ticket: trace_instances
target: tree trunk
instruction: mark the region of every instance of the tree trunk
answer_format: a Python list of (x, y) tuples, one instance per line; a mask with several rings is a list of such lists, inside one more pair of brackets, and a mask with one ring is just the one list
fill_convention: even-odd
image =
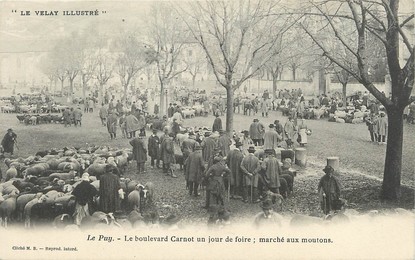
[(195, 83), (196, 75), (192, 75), (192, 82), (193, 90), (195, 87)]
[(122, 101), (125, 105), (127, 102), (127, 96), (128, 88), (128, 84), (125, 84), (124, 87), (124, 94), (122, 100)]
[(347, 105), (347, 100), (346, 102), (347, 96), (347, 83), (342, 83), (342, 87), (343, 101), (343, 107), (346, 107)]
[(273, 93), (272, 92), (274, 101), (277, 97), (276, 95), (277, 89), (277, 79), (278, 75), (273, 76), (275, 75), (273, 75), (272, 79)]
[(104, 103), (104, 100), (103, 95), (104, 97), (103, 89), (103, 85), (104, 84), (100, 83), (99, 92), (99, 98), (98, 96), (99, 104), (103, 105), (102, 104)]
[(400, 195), (401, 170), (402, 166), (402, 157), (403, 135), (403, 110), (395, 107), (387, 107), (388, 117), (388, 124), (387, 145), (383, 180), (381, 194), (381, 199), (386, 200), (394, 200), (399, 199)]
[(61, 90), (63, 96), (64, 94), (64, 80), (60, 80), (61, 82)]
[(82, 92), (83, 98), (85, 101), (86, 95), (86, 83), (83, 82), (82, 85)]
[(230, 137), (231, 135), (232, 137), (233, 125), (233, 112), (234, 96), (234, 92), (230, 83), (226, 89), (227, 93), (227, 102), (226, 121), (226, 130)]
[(296, 68), (294, 67), (292, 67), (292, 72), (293, 80), (296, 80)]
[(74, 81), (73, 79), (69, 79), (70, 83), (70, 87), (68, 95), (69, 101), (71, 103), (72, 103), (73, 97), (73, 81)]
[(167, 107), (167, 104), (165, 104), (165, 99), (164, 101), (165, 96), (164, 89), (164, 85), (162, 81), (160, 81), (160, 107), (159, 112), (160, 110), (160, 115), (167, 115), (167, 109), (164, 107)]

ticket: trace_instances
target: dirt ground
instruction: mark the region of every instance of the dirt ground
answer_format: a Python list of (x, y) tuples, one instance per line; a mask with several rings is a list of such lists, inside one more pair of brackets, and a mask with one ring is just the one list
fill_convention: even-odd
[[(342, 186), (342, 197), (348, 201), (349, 207), (362, 212), (374, 209), (380, 210), (395, 207), (414, 209), (414, 181), (415, 157), (414, 146), (415, 126), (404, 125), (404, 145), (402, 179), (402, 197), (400, 201), (392, 204), (379, 201), (378, 197), (381, 185), (386, 147), (369, 142), (369, 134), (364, 123), (359, 125), (331, 123), (323, 120), (308, 120), (307, 125), (313, 132), (306, 147), (308, 156), (307, 167), (294, 166), (298, 171), (294, 185), (294, 193), (285, 201), (282, 214), (299, 213), (317, 215), (322, 215), (319, 207), (317, 189), (318, 181), (324, 174), (322, 170), (326, 163), (326, 157), (337, 155), (340, 159), (340, 170), (337, 176)], [(97, 110), (92, 113), (84, 114), (82, 127), (70, 127), (66, 128), (60, 124), (45, 124), (35, 126), (20, 124), (16, 118), (16, 114), (0, 114), (0, 133), (5, 133), (8, 128), (13, 128), (18, 136), (18, 148), (15, 155), (25, 157), (34, 155), (37, 151), (53, 148), (72, 147), (81, 147), (87, 144), (106, 145), (117, 148), (130, 147), (128, 140), (118, 135), (116, 140), (110, 140), (106, 128), (101, 125)], [(146, 163), (147, 173), (137, 175), (135, 162), (131, 162), (128, 168), (126, 176), (144, 183), (151, 180), (156, 186), (155, 206), (158, 210), (160, 215), (167, 215), (173, 213), (181, 217), (183, 223), (206, 222), (208, 216), (205, 209), (200, 208), (204, 205), (204, 196), (197, 198), (191, 197), (187, 194), (183, 172), (177, 168), (176, 173), (179, 177), (175, 179), (164, 175), (159, 169), (151, 169)], [(240, 200), (232, 200), (224, 201), (233, 219), (248, 219), (261, 210), (259, 204), (244, 203)], [(272, 112), (268, 118), (263, 118), (259, 115), (255, 116), (245, 116), (235, 113), (234, 128), (238, 131), (247, 129), (253, 118), (258, 118), (266, 126), (277, 118), (284, 124), (287, 119), (278, 112)], [(211, 126), (214, 118), (210, 116), (185, 119), (185, 126)], [(1, 169), (5, 172), (5, 164), (1, 162)], [(225, 119), (223, 115), (222, 120), (224, 125)]]

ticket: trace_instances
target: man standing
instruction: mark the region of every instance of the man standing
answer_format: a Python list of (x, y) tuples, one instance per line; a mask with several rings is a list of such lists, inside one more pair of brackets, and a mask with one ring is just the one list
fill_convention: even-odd
[(275, 156), (275, 151), (270, 149), (265, 150), (265, 152), (267, 154), (267, 158), (265, 158), (262, 164), (262, 168), (265, 172), (264, 178), (265, 184), (269, 190), (273, 192), (274, 193), (279, 193), (280, 182), (279, 175), (282, 174), (281, 166), (280, 165), (277, 158)]
[(206, 173), (206, 177), (208, 180), (208, 184), (206, 188), (206, 203), (204, 208), (208, 209), (210, 206), (210, 194), (214, 195), (217, 204), (224, 206), (224, 199), (225, 191), (224, 178), (229, 176), (231, 173), (229, 169), (225, 165), (221, 163), (222, 159), (219, 157), (215, 157), (213, 161), (213, 165), (208, 169)]
[(68, 107), (63, 111), (63, 113), (62, 117), (63, 116), (64, 125), (66, 128), (69, 124), (70, 127), (71, 123), (71, 112)]
[(75, 224), (79, 226), (80, 225), (83, 218), (87, 216), (90, 216), (89, 206), (92, 202), (93, 201), (93, 197), (97, 194), (97, 190), (95, 188), (90, 182), (89, 178), (89, 174), (85, 172), (82, 176), (82, 180), (74, 189), (71, 194), (75, 196), (76, 200), (75, 213), (74, 211)]
[(195, 140), (195, 136), (193, 133), (189, 133), (189, 137), (184, 140), (183, 141), (181, 145), (181, 150), (183, 154), (183, 161), (185, 161), (190, 154), (191, 153), (193, 152), (195, 148), (197, 143)]
[(239, 199), (241, 194), (242, 196), (242, 189), (243, 177), (241, 167), (241, 163), (244, 157), (241, 150), (242, 148), (242, 143), (238, 142), (235, 145), (236, 147), (228, 153), (226, 161), (226, 163), (231, 171), (230, 181), (230, 185), (231, 191), (230, 189), (231, 199), (239, 197)]
[(228, 154), (230, 150), (230, 146), (232, 143), (231, 139), (227, 133), (227, 132), (224, 131), (222, 129), (220, 132), (220, 136), (218, 140), (218, 147), (221, 154), (221, 156), (226, 157)]
[(131, 138), (136, 137), (136, 131), (139, 130), (139, 122), (137, 118), (131, 113), (127, 115), (125, 120), (127, 132), (128, 134), (128, 138)]
[(260, 228), (264, 227), (266, 228), (270, 228), (275, 225), (281, 226), (281, 220), (283, 219), (282, 216), (272, 210), (272, 201), (269, 199), (267, 199), (261, 203), (261, 207), (263, 211), (257, 214), (254, 219), (254, 225), (256, 228)]
[(79, 123), (79, 126), (81, 126), (82, 114), (81, 108), (79, 106), (75, 111), (74, 109), (74, 113), (75, 125), (76, 127)]
[(115, 139), (116, 138), (116, 134), (117, 124), (118, 119), (114, 111), (111, 111), (107, 119), (107, 128), (110, 135), (111, 139)]
[(106, 118), (108, 117), (108, 113), (107, 104), (106, 106), (103, 102), (102, 105), (99, 111), (99, 115), (101, 120), (102, 125), (105, 126), (106, 124)]
[(318, 191), (320, 195), (321, 206), (324, 213), (329, 214), (331, 210), (336, 210), (341, 208), (342, 202), (339, 200), (341, 191), (340, 184), (337, 179), (333, 176), (334, 170), (331, 166), (327, 165), (323, 170), (325, 174), (320, 180), (318, 187)]
[(176, 138), (177, 135), (180, 131), (180, 127), (179, 123), (178, 123), (176, 118), (173, 118), (172, 128), (171, 131), (172, 129), (173, 138)]
[(156, 167), (159, 168), (160, 168), (160, 156), (159, 158), (160, 152), (160, 139), (157, 135), (157, 130), (155, 129), (153, 129), (153, 134), (149, 137), (148, 146), (148, 153), (151, 158), (151, 167), (154, 168), (154, 162), (156, 159)]
[(380, 112), (380, 116), (378, 120), (377, 121), (378, 139), (379, 140), (377, 140), (379, 144), (386, 144), (386, 137), (388, 129), (388, 121), (386, 117), (385, 118), (385, 114), (382, 110), (382, 112)]
[(213, 124), (212, 128), (212, 132), (216, 132), (214, 131), (220, 132), (222, 129), (222, 122), (220, 116), (219, 118), (219, 114), (216, 114), (216, 117)]
[(283, 127), (279, 120), (275, 120), (274, 122), (275, 130), (280, 136), (281, 137), (281, 141), (282, 141), (284, 128)]
[(265, 130), (265, 129), (262, 123), (260, 123), (258, 119), (254, 119), (252, 124), (250, 125), (249, 134), (255, 146), (262, 145), (262, 140)]
[(265, 132), (264, 137), (264, 145), (263, 149), (274, 149), (278, 147), (278, 144), (281, 139), (281, 136), (275, 131), (274, 130), (274, 125), (272, 124), (269, 125), (269, 130)]
[(170, 133), (169, 135), (164, 137), (161, 146), (161, 157), (163, 161), (163, 172), (167, 175), (169, 175), (174, 178), (178, 178), (177, 177), (173, 172), (173, 171), (170, 165), (175, 163), (174, 147), (173, 138), (174, 134)]
[(198, 187), (202, 180), (204, 171), (205, 169), (205, 163), (202, 156), (201, 150), (203, 149), (201, 147), (197, 142), (194, 147), (194, 152), (191, 152), (184, 162), (184, 166), (185, 176), (187, 187), (189, 190), (189, 195), (194, 195), (195, 197), (199, 196), (198, 191)]
[(254, 155), (255, 149), (252, 145), (248, 150), (249, 154), (243, 159), (240, 165), (241, 170), (244, 174), (243, 185), (244, 189), (243, 194), (243, 201), (248, 203), (248, 193), (251, 193), (251, 202), (258, 202), (258, 195), (257, 191), (258, 183), (258, 174), (261, 168), (260, 160)]
[(122, 189), (121, 189), (119, 177), (113, 173), (113, 165), (107, 165), (104, 174), (100, 176), (100, 187), (99, 192), (100, 210), (105, 213), (116, 212), (117, 209), (119, 209), (120, 203), (119, 199), (120, 199)]
[(14, 152), (14, 146), (17, 141), (17, 134), (15, 134), (11, 128), (7, 130), (7, 132), (2, 140), (1, 144), (3, 148), (3, 153), (10, 153), (12, 156)]
[(174, 108), (171, 102), (169, 105), (168, 111), (167, 109), (168, 117), (169, 118), (171, 118), (173, 116), (174, 112)]
[(292, 117), (289, 117), (289, 118), (285, 125), (284, 126), (284, 130), (285, 138), (287, 145), (288, 148), (291, 148), (293, 144), (293, 140), (296, 134), (296, 128), (294, 124), (294, 121)]
[(211, 136), (209, 132), (205, 132), (205, 137), (201, 143), (202, 151), (203, 158), (206, 163), (208, 163), (209, 167), (211, 166), (213, 162), (213, 158), (215, 154), (216, 146), (217, 148), (217, 143), (215, 139)]
[(145, 169), (144, 166), (147, 159), (147, 151), (144, 138), (145, 138), (144, 134), (140, 133), (138, 138), (135, 138), (129, 142), (130, 144), (133, 148), (133, 160), (136, 160), (137, 164), (137, 168), (138, 174), (143, 173), (145, 173)]

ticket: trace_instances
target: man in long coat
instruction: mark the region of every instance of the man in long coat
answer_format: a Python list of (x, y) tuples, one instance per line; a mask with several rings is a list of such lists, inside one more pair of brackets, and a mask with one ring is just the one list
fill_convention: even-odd
[(195, 139), (195, 137), (193, 133), (190, 133), (188, 138), (184, 139), (181, 145), (181, 149), (183, 154), (183, 161), (185, 161), (190, 154), (191, 153), (194, 151), (197, 143)]
[(266, 155), (267, 153), (267, 158), (265, 158), (262, 164), (262, 168), (265, 172), (264, 176), (266, 185), (268, 189), (272, 191), (274, 193), (279, 193), (280, 182), (279, 175), (282, 174), (282, 170), (277, 158), (275, 156), (275, 151), (270, 149), (265, 151)]
[(208, 209), (210, 206), (210, 195), (213, 194), (216, 199), (216, 203), (224, 206), (224, 199), (225, 191), (224, 178), (227, 178), (232, 172), (225, 165), (221, 163), (222, 159), (219, 157), (215, 157), (213, 161), (213, 165), (209, 167), (206, 173), (206, 177), (208, 180), (208, 184), (206, 188), (206, 203), (204, 208)]
[(103, 104), (102, 105), (102, 106), (99, 111), (99, 116), (101, 120), (102, 125), (105, 126), (106, 124), (106, 120), (108, 116), (108, 112), (107, 105)]
[(205, 137), (201, 143), (202, 151), (203, 158), (206, 163), (208, 163), (209, 167), (211, 166), (213, 162), (213, 158), (215, 154), (216, 146), (217, 148), (217, 143), (215, 139), (211, 136), (210, 137), (210, 133), (206, 132), (205, 135)]
[(219, 114), (216, 114), (216, 118), (215, 119), (212, 127), (212, 131), (215, 132), (215, 131), (219, 132), (223, 129), (222, 126), (222, 121), (220, 117), (219, 118)]
[(264, 145), (263, 149), (273, 149), (277, 148), (279, 143), (281, 139), (281, 137), (274, 129), (274, 125), (272, 124), (269, 125), (269, 130), (265, 132), (264, 137)]
[(265, 130), (265, 129), (262, 123), (260, 123), (258, 119), (254, 119), (252, 124), (250, 126), (249, 130), (249, 134), (255, 146), (262, 145), (262, 140)]
[(104, 174), (100, 176), (100, 185), (99, 194), (100, 210), (105, 213), (116, 212), (119, 208), (120, 205), (119, 194), (121, 188), (120, 181), (119, 177), (115, 174), (113, 172), (111, 165), (107, 165), (106, 170)]
[(14, 152), (14, 146), (16, 142), (17, 136), (18, 135), (14, 133), (12, 129), (8, 129), (7, 132), (2, 140), (1, 144), (3, 148), (3, 152), (6, 153), (10, 153), (12, 156)]
[(154, 162), (156, 159), (156, 167), (159, 168), (160, 168), (160, 139), (157, 135), (157, 130), (155, 129), (153, 129), (153, 134), (149, 137), (148, 144), (148, 154), (151, 158), (151, 167), (154, 167)]
[(337, 204), (339, 200), (341, 191), (340, 183), (338, 181), (333, 175), (334, 169), (330, 166), (326, 166), (323, 170), (326, 174), (321, 178), (318, 187), (318, 191), (321, 196), (321, 205), (322, 209), (325, 214), (329, 214), (332, 209), (336, 210), (338, 206)]
[(137, 168), (138, 174), (143, 173), (145, 173), (145, 169), (144, 166), (147, 159), (147, 151), (145, 143), (145, 137), (143, 133), (140, 133), (138, 138), (135, 138), (129, 142), (130, 144), (133, 148), (133, 160), (136, 160), (137, 164)]
[(174, 148), (173, 133), (168, 134), (170, 135), (164, 137), (161, 146), (161, 158), (163, 161), (163, 172), (167, 175), (169, 175), (174, 178), (178, 178), (177, 177), (173, 172), (171, 168), (171, 164), (174, 164), (175, 162)]
[(231, 191), (230, 189), (231, 198), (235, 198), (239, 197), (240, 198), (243, 193), (242, 190), (243, 176), (241, 168), (241, 163), (244, 157), (241, 150), (242, 150), (242, 143), (238, 142), (234, 145), (237, 147), (233, 149), (228, 153), (226, 163), (231, 171), (230, 181), (230, 185)]
[(107, 128), (110, 135), (111, 139), (115, 139), (116, 137), (117, 121), (118, 121), (117, 114), (116, 116), (115, 112), (111, 111), (107, 119)]
[(295, 127), (293, 118), (290, 117), (289, 119), (284, 126), (284, 139), (286, 140), (288, 148), (289, 147), (291, 147), (297, 131), (296, 132), (296, 127)]
[(79, 107), (76, 109), (75, 109), (73, 113), (74, 115), (75, 124), (73, 125), (77, 126), (79, 123), (79, 126), (81, 126), (82, 114), (81, 108)]
[(388, 127), (388, 121), (386, 117), (384, 112), (380, 112), (380, 116), (378, 120), (377, 121), (378, 140), (378, 143), (381, 144), (386, 144), (386, 138)]
[(131, 113), (128, 115), (127, 115), (125, 120), (127, 132), (129, 136), (127, 137), (130, 138), (131, 138), (136, 136), (136, 131), (140, 129), (139, 120)]
[(79, 226), (80, 225), (83, 218), (90, 215), (90, 212), (89, 205), (92, 204), (93, 197), (97, 194), (97, 191), (94, 186), (90, 184), (89, 175), (88, 173), (84, 173), (82, 176), (82, 180), (74, 189), (71, 194), (76, 197), (76, 203), (74, 215), (75, 220), (75, 224)]
[(195, 197), (199, 196), (198, 191), (198, 187), (199, 185), (202, 181), (203, 175), (205, 168), (205, 163), (202, 156), (201, 150), (202, 150), (201, 146), (197, 143), (196, 143), (194, 148), (195, 150), (189, 154), (184, 163), (185, 178), (186, 180), (187, 186), (189, 190), (189, 195), (194, 195)]
[(232, 144), (232, 140), (231, 139), (227, 133), (221, 130), (219, 139), (218, 140), (218, 147), (220, 152), (223, 157), (226, 157), (228, 154), (230, 150), (230, 145)]
[(68, 109), (70, 108), (66, 108), (63, 112), (63, 113), (62, 117), (63, 116), (64, 125), (66, 128), (69, 124), (70, 127), (71, 123), (71, 118), (72, 114), (70, 110)]
[(253, 146), (248, 149), (249, 154), (244, 157), (240, 165), (241, 170), (244, 175), (243, 182), (244, 191), (243, 192), (243, 201), (248, 202), (247, 196), (248, 198), (249, 188), (253, 192), (251, 193), (252, 201), (258, 202), (258, 194), (257, 190), (258, 186), (258, 174), (261, 168), (260, 160), (254, 155), (255, 149)]

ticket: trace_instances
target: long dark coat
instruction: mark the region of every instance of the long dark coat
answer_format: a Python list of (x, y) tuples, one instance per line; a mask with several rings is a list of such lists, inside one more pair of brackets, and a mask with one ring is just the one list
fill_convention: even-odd
[(262, 139), (265, 131), (265, 128), (262, 123), (258, 122), (254, 122), (250, 125), (249, 134), (251, 139)]
[(241, 168), (241, 163), (244, 157), (242, 153), (239, 149), (233, 149), (228, 153), (227, 158), (227, 162), (226, 162), (231, 172), (230, 180), (232, 185), (236, 187), (241, 187), (243, 182), (243, 176)]
[(114, 114), (110, 114), (107, 119), (107, 128), (109, 133), (116, 133), (117, 125), (117, 116)]
[(230, 150), (230, 146), (232, 143), (231, 139), (227, 134), (223, 134), (223, 135), (219, 137), (218, 142), (219, 150), (221, 151), (222, 155), (223, 156), (227, 156)]
[(217, 144), (216, 140), (212, 137), (208, 137), (204, 139), (201, 144), (202, 148), (202, 152), (203, 158), (205, 162), (209, 162), (212, 158), (214, 155)]
[(324, 205), (324, 201), (325, 200), (321, 201), (321, 206), (323, 210), (327, 213), (333, 208), (334, 204), (334, 202), (340, 198), (341, 188), (339, 183), (337, 179), (333, 176), (329, 176), (326, 174), (321, 178), (319, 183), (318, 188), (319, 193), (323, 192), (326, 196), (325, 204)]
[(13, 153), (14, 151), (14, 147), (15, 141), (17, 137), (17, 136), (13, 131), (12, 134), (6, 133), (1, 143), (2, 147), (3, 145), (4, 152), (9, 153)]
[(274, 157), (269, 157), (263, 160), (262, 167), (265, 171), (266, 179), (269, 188), (279, 188), (280, 186), (280, 180), (279, 176), (282, 172), (281, 167), (279, 164), (278, 159)]
[[(259, 159), (251, 153), (244, 157), (240, 165), (241, 171), (244, 175), (243, 184), (244, 186), (253, 184), (254, 188), (258, 186), (258, 174), (261, 168), (261, 165)], [(248, 173), (250, 173), (254, 175), (253, 177), (249, 177)]]
[(194, 151), (195, 146), (197, 142), (195, 140), (188, 138), (182, 142), (181, 149), (183, 153), (183, 160), (186, 160), (189, 155)]
[(201, 150), (196, 150), (196, 151), (189, 154), (188, 158), (184, 161), (185, 177), (186, 181), (195, 182), (199, 184), (202, 182), (203, 175), (205, 168), (204, 163), (205, 165), (205, 163), (202, 156)]
[(100, 204), (100, 210), (105, 213), (115, 212), (119, 207), (120, 204), (118, 191), (121, 187), (120, 184), (120, 180), (118, 176), (110, 172), (108, 172), (100, 176), (100, 187), (99, 192), (100, 200), (99, 198)]
[(207, 179), (208, 177), (208, 184), (206, 188), (206, 190), (211, 191), (212, 194), (215, 194), (224, 197), (225, 191), (224, 181), (224, 177), (225, 177), (231, 174), (231, 172), (227, 167), (220, 163), (216, 163), (210, 167), (206, 173)]
[(148, 154), (150, 157), (159, 158), (160, 154), (160, 139), (156, 134), (155, 136), (151, 135), (149, 138), (148, 143)]
[(147, 153), (146, 144), (145, 146), (144, 138), (140, 137), (136, 138), (135, 138), (129, 142), (132, 146), (133, 148), (133, 160), (136, 160), (138, 164), (139, 163), (143, 163), (147, 161)]
[(222, 122), (221, 118), (217, 117), (216, 117), (213, 124), (212, 130), (213, 132), (222, 130)]
[(170, 137), (165, 137), (161, 145), (161, 158), (164, 163), (175, 163), (174, 146), (174, 142), (172, 138)]

